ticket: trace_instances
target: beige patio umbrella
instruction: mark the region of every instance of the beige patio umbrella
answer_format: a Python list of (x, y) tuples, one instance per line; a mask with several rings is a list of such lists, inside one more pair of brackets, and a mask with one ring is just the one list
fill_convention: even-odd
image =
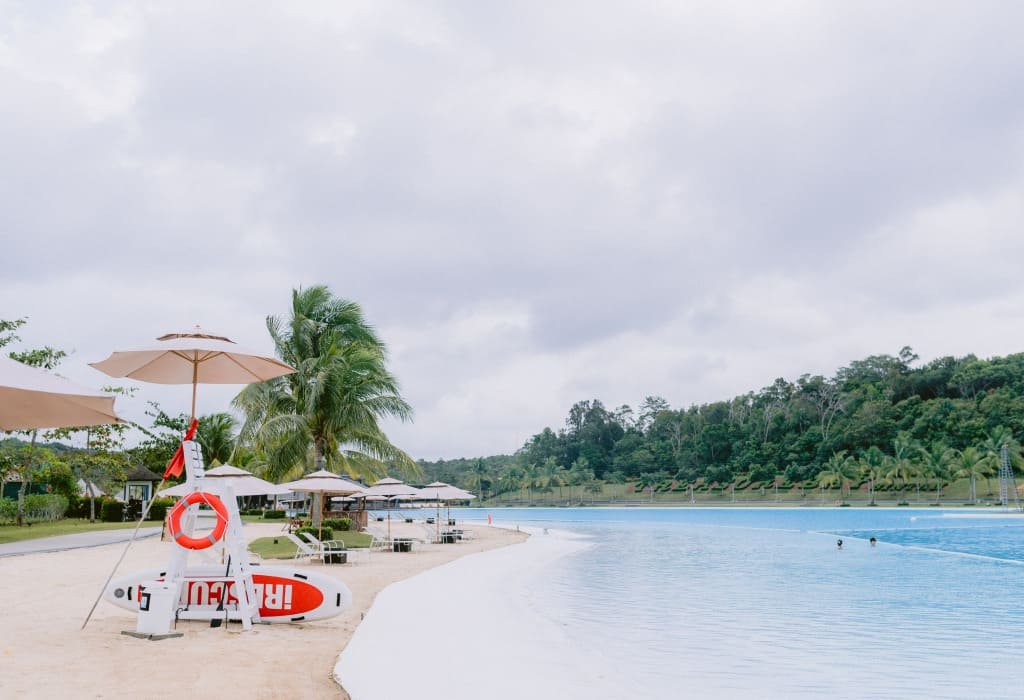
[(405, 498), (417, 498), (420, 494), (420, 490), (397, 479), (385, 477), (364, 490), (364, 497), (384, 497), (388, 502), (388, 524), (387, 528), (389, 541), (391, 537), (390, 527), (391, 521), (391, 501), (396, 499)]
[(326, 495), (336, 495), (340, 496), (359, 495), (363, 493), (363, 487), (355, 482), (325, 470), (319, 470), (294, 481), (285, 483), (280, 485), (293, 492), (319, 494), (314, 512), (317, 516), (315, 523), (322, 529), (322, 520), (323, 500)]
[(294, 372), (294, 368), (275, 358), (240, 347), (227, 337), (208, 332), (197, 325), (191, 331), (167, 334), (157, 338), (155, 344), (143, 348), (113, 352), (107, 359), (90, 365), (113, 377), (134, 379), (159, 384), (193, 384), (191, 416), (195, 418), (196, 388), (197, 384), (247, 384), (256, 383)]
[(61, 377), (0, 355), (0, 430), (6, 431), (48, 428), (86, 426), (121, 422), (114, 409), (114, 398), (107, 394), (79, 386)]

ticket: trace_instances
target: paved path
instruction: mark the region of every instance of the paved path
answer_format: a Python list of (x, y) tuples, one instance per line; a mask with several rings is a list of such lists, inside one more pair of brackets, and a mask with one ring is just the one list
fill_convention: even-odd
[[(94, 531), (40, 538), (4, 544), (0, 544), (0, 557), (46, 552), (52, 552), (89, 547), (93, 547), (129, 541), (134, 530), (132, 528), (114, 530)], [(161, 526), (140, 527), (136, 539), (140, 539), (159, 535), (161, 531)]]

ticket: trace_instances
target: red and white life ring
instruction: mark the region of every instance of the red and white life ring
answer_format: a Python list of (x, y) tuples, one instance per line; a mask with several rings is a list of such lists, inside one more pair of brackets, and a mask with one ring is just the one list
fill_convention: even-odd
[[(168, 524), (170, 534), (177, 544), (187, 549), (198, 550), (210, 547), (222, 538), (225, 532), (229, 517), (227, 510), (220, 498), (213, 494), (202, 492), (194, 492), (180, 500), (170, 511)], [(217, 515), (217, 521), (212, 531), (206, 537), (196, 538), (186, 536), (182, 531), (180, 520), (189, 505), (205, 503), (214, 509)]]

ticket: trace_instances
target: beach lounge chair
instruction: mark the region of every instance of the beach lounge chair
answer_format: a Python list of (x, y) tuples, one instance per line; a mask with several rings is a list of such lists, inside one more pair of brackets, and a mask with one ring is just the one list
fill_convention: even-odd
[[(322, 561), (326, 563), (347, 563), (348, 555), (347, 548), (344, 541), (335, 539), (322, 541), (318, 539), (309, 532), (302, 532), (297, 535), (304, 539), (319, 555)], [(339, 557), (339, 554), (345, 555)]]
[(322, 563), (326, 563), (326, 556), (328, 552), (321, 547), (317, 547), (312, 545), (305, 540), (292, 533), (286, 533), (285, 537), (295, 544), (297, 549), (295, 557), (297, 559), (304, 558), (310, 561), (318, 560)]

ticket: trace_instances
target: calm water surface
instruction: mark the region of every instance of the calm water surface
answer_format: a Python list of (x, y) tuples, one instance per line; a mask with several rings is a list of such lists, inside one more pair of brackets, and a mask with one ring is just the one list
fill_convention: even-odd
[[(1024, 569), (1024, 518), (964, 518), (965, 511), (893, 509), (654, 509), (574, 509), (458, 510), (459, 518), (482, 519), (489, 512), (500, 522), (568, 530), (587, 535), (594, 545), (547, 568), (528, 590), (535, 610), (563, 629), (575, 645), (628, 675), (633, 698), (719, 697), (1024, 698), (1020, 663), (1024, 625), (1021, 598)], [(880, 541), (873, 549), (867, 539), (873, 535)]]

